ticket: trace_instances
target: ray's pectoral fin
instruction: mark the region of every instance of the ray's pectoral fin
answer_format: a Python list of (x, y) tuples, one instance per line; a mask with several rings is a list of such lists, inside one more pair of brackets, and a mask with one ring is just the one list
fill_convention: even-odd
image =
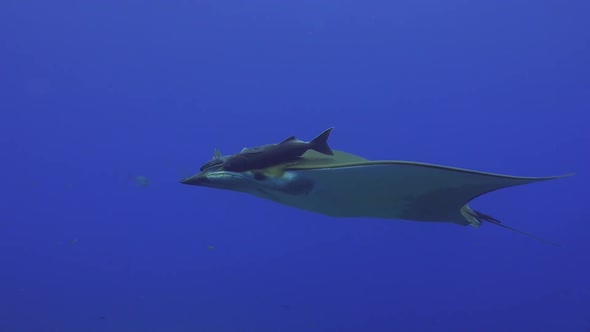
[(466, 203), (461, 209), (461, 213), (473, 227), (479, 228), (483, 222), (488, 222), (504, 228), (521, 234), (557, 247), (562, 247), (561, 245), (520, 230), (506, 225), (497, 219), (491, 216), (475, 210), (472, 210)]

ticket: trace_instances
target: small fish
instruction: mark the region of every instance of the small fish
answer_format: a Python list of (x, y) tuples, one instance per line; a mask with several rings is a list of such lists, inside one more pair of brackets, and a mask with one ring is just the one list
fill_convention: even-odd
[[(250, 148), (245, 148), (240, 152), (225, 158), (219, 157), (218, 162), (222, 160), (222, 168), (227, 171), (240, 172), (256, 169), (260, 169), (298, 159), (300, 157), (309, 150), (313, 150), (326, 155), (332, 155), (334, 154), (327, 142), (333, 128), (328, 128), (309, 142), (302, 141), (292, 136), (277, 144), (271, 144)], [(213, 159), (210, 163), (215, 161)]]
[(208, 169), (217, 166), (221, 166), (225, 160), (228, 156), (223, 157), (218, 149), (214, 149), (214, 155), (212, 159), (200, 167), (200, 171), (205, 171), (203, 170)]
[(145, 187), (149, 186), (150, 182), (148, 178), (144, 176), (139, 175), (137, 176), (130, 176), (130, 179), (134, 181), (136, 185), (143, 187)]

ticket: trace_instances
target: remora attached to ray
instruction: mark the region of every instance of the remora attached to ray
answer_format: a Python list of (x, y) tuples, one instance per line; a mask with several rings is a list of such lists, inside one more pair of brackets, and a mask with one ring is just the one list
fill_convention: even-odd
[(328, 128), (309, 142), (302, 141), (293, 136), (290, 137), (277, 144), (270, 144), (249, 148), (245, 148), (238, 153), (227, 157), (223, 160), (222, 166), (224, 170), (238, 172), (269, 167), (288, 161), (292, 161), (297, 159), (309, 150), (314, 150), (323, 154), (332, 155), (333, 153), (327, 142), (330, 134), (333, 128)]
[(187, 184), (243, 192), (286, 205), (335, 217), (359, 217), (397, 219), (430, 222), (446, 222), (477, 227), (485, 221), (528, 235), (520, 231), (507, 226), (490, 216), (473, 210), (468, 206), (469, 202), (482, 195), (499, 189), (565, 177), (572, 174), (546, 177), (524, 177), (490, 173), (452, 167), (417, 162), (389, 160), (369, 160), (346, 152), (333, 150), (333, 155), (326, 155), (309, 150), (295, 160), (286, 160), (262, 169), (251, 169), (239, 172), (225, 170), (219, 163), (205, 168), (199, 173), (180, 182)]

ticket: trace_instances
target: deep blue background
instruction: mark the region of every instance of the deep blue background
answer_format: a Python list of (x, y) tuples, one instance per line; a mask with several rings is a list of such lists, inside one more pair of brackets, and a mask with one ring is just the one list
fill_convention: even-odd
[[(197, 1), (80, 1), (3, 0), (0, 4), (0, 332), (93, 331), (288, 331), (588, 331), (590, 327), (589, 157), (590, 63), (590, 2), (584, 0), (416, 1), (264, 1)], [(215, 147), (227, 154), (248, 146), (277, 142), (293, 134), (305, 140), (334, 125), (331, 146), (370, 158), (414, 160), (516, 175), (539, 176), (576, 172), (576, 177), (498, 191), (475, 200), (471, 205), (513, 226), (563, 244), (562, 250), (488, 224), (480, 229), (444, 224), (428, 224), (389, 220), (342, 220), (297, 210), (242, 194), (182, 185), (177, 182), (210, 158)], [(149, 186), (138, 185), (136, 176), (146, 176)]]

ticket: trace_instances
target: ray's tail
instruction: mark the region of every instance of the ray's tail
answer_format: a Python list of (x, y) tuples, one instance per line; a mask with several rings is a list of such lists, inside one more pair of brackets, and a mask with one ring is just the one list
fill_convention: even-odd
[(461, 213), (467, 220), (472, 226), (477, 228), (481, 226), (484, 221), (491, 223), (504, 228), (521, 234), (537, 240), (557, 247), (561, 247), (561, 245), (525, 232), (515, 228), (506, 225), (497, 219), (489, 215), (473, 210), (467, 205), (466, 205), (461, 208)]

